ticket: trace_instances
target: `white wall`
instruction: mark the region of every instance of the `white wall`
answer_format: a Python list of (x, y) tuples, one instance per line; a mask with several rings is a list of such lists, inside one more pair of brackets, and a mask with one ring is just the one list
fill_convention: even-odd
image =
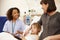
[[(41, 13), (42, 15), (43, 12), (41, 8), (40, 1), (41, 0), (0, 0), (0, 16), (5, 16), (8, 9), (12, 7), (18, 7), (19, 8), (21, 12), (21, 17), (23, 15), (25, 11), (28, 13), (28, 10), (31, 9), (35, 9), (36, 11), (36, 13)], [(58, 10), (56, 11), (60, 11), (60, 0), (55, 0), (56, 2), (57, 8)]]
[(1, 8), (0, 6), (1, 12), (0, 11), (1, 15), (6, 15), (7, 10), (12, 7), (18, 7), (20, 10), (22, 15), (23, 12), (28, 10), (28, 6), (27, 6), (25, 1), (23, 0), (1, 0)]
[(60, 13), (60, 0), (55, 0), (57, 8), (57, 12), (58, 10)]
[[(37, 9), (38, 12), (38, 8), (40, 10), (41, 8), (40, 9), (40, 4), (38, 3), (40, 0), (36, 2), (36, 0), (35, 1), (33, 0), (34, 1), (30, 0), (1, 0), (0, 4), (1, 2), (1, 8), (0, 6), (1, 13), (0, 11), (1, 14), (0, 15), (2, 16), (6, 15), (7, 10), (12, 7), (18, 7), (20, 10), (22, 15), (26, 10), (27, 13), (29, 9)], [(40, 12), (40, 11), (39, 11), (39, 12)]]
[[(1, 11), (1, 0), (0, 1), (0, 13)], [(1, 16), (1, 12), (0, 14)]]

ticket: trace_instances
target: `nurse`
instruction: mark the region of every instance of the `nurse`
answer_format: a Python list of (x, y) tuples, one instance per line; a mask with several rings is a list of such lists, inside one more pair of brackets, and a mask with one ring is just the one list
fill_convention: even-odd
[(13, 34), (17, 34), (15, 33), (19, 34), (23, 34), (23, 32), (25, 28), (25, 26), (23, 22), (19, 19), (20, 13), (19, 9), (15, 7), (14, 8), (10, 8), (7, 12), (7, 19), (8, 19), (5, 24), (3, 30), (5, 32), (6, 32)]

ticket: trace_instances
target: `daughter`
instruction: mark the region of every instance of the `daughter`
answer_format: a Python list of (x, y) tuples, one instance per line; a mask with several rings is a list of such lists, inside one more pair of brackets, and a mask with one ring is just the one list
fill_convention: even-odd
[(39, 36), (38, 35), (41, 29), (40, 24), (36, 23), (33, 23), (31, 26), (32, 30), (31, 28), (31, 33), (24, 37), (24, 36), (19, 37), (23, 40), (38, 40), (39, 38)]

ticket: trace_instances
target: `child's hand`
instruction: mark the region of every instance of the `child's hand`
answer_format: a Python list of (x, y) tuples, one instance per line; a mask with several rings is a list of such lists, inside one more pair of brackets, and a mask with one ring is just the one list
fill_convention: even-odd
[(20, 37), (22, 40), (26, 40), (25, 37), (26, 36), (20, 35)]

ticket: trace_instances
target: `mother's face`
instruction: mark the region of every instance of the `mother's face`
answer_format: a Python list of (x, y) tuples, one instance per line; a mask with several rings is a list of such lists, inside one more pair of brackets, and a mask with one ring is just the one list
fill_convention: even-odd
[(47, 14), (48, 4), (46, 4), (42, 3), (42, 8), (45, 14), (46, 12)]

